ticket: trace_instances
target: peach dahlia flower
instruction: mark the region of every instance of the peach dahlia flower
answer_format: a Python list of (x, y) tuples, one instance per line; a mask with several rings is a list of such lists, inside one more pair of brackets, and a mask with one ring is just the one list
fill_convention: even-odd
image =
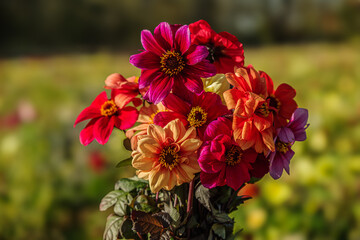
[(197, 159), (197, 150), (202, 144), (201, 140), (197, 138), (196, 129), (192, 127), (186, 130), (182, 122), (178, 119), (177, 119), (170, 122), (163, 128), (154, 124), (149, 125), (147, 131), (147, 135), (142, 135), (138, 136), (138, 142), (137, 147), (132, 153), (133, 158), (132, 163), (133, 167), (137, 169), (137, 173), (138, 177), (148, 180), (152, 192), (157, 192), (163, 188), (170, 191), (175, 185), (181, 185), (182, 183), (189, 182), (194, 178), (195, 173), (201, 172)]

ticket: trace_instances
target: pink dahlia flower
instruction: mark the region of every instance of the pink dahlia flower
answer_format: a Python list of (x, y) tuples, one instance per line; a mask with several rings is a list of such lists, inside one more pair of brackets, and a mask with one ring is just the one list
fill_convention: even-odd
[(95, 139), (101, 144), (105, 144), (108, 140), (111, 134), (114, 127), (123, 130), (130, 128), (134, 125), (138, 117), (138, 111), (136, 108), (129, 106), (125, 106), (121, 108), (115, 104), (116, 94), (117, 90), (115, 89), (111, 91), (111, 99), (108, 99), (107, 95), (105, 91), (99, 94), (89, 107), (86, 108), (80, 113), (75, 122), (74, 127), (80, 122), (91, 119), (84, 129), (80, 133), (80, 141), (83, 145), (87, 145)]
[(284, 127), (276, 129), (277, 135), (275, 138), (275, 143), (276, 151), (270, 153), (269, 160), (270, 158), (270, 175), (275, 179), (280, 178), (284, 169), (289, 175), (289, 166), (291, 158), (294, 156), (295, 152), (291, 148), (295, 141), (302, 141), (306, 140), (306, 130), (309, 124), (307, 124), (308, 118), (308, 109), (298, 108), (294, 112), (288, 124)]
[(201, 77), (210, 77), (216, 74), (216, 67), (206, 59), (208, 52), (207, 48), (204, 46), (191, 45), (190, 32), (187, 25), (179, 26), (172, 26), (166, 22), (162, 22), (154, 29), (154, 35), (148, 30), (141, 31), (141, 41), (145, 51), (130, 57), (130, 63), (142, 70), (139, 80), (139, 89), (149, 87), (144, 97), (147, 100), (156, 104), (160, 102), (169, 94), (171, 90), (180, 91), (185, 87), (191, 91), (198, 94), (203, 90), (203, 85)]
[(200, 151), (199, 157), (198, 161), (201, 169), (200, 178), (203, 185), (208, 188), (213, 188), (217, 186), (221, 186), (226, 185), (236, 190), (240, 188), (242, 185), (250, 180), (251, 176), (249, 172), (252, 168), (251, 163), (254, 163), (257, 157), (257, 153), (252, 149), (242, 150), (232, 137), (232, 124), (231, 120), (221, 117), (209, 124), (204, 135), (204, 143)]

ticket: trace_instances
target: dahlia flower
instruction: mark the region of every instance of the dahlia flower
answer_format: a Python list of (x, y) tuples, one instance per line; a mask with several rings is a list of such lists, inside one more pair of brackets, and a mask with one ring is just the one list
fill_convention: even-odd
[(293, 157), (295, 153), (291, 148), (295, 141), (302, 141), (306, 140), (306, 130), (308, 126), (307, 122), (308, 120), (308, 109), (299, 108), (294, 111), (289, 122), (286, 126), (277, 129), (277, 136), (275, 137), (275, 141), (276, 151), (272, 152), (269, 157), (270, 161), (270, 175), (275, 179), (280, 178), (284, 169), (289, 175), (289, 166), (291, 158)]
[(191, 45), (190, 32), (187, 25), (179, 26), (172, 26), (166, 22), (162, 22), (155, 28), (153, 36), (149, 30), (143, 30), (141, 34), (141, 41), (145, 51), (130, 57), (130, 63), (142, 70), (139, 80), (139, 85), (140, 89), (149, 87), (143, 98), (155, 104), (159, 103), (169, 94), (171, 90), (180, 91), (185, 87), (195, 93), (200, 93), (204, 88), (200, 77), (210, 77), (216, 74), (215, 66), (205, 59), (208, 55), (207, 47), (201, 46)]
[(200, 176), (201, 182), (205, 187), (210, 188), (226, 185), (236, 190), (240, 188), (244, 183), (250, 180), (251, 163), (255, 162), (257, 154), (253, 149), (242, 150), (238, 144), (234, 140), (232, 135), (231, 120), (221, 117), (209, 124), (204, 135), (204, 143), (200, 150), (199, 159), (199, 163), (201, 170)]
[(204, 91), (208, 92), (212, 92), (218, 94), (220, 97), (223, 103), (225, 103), (224, 101), (223, 94), (225, 91), (230, 89), (230, 84), (228, 83), (224, 74), (216, 74), (215, 76), (208, 78), (203, 78)]
[(244, 52), (243, 45), (238, 40), (235, 36), (227, 32), (216, 33), (205, 20), (200, 20), (196, 22), (189, 25), (190, 33), (191, 31), (191, 40), (193, 44), (201, 45), (206, 46), (209, 52), (207, 59), (216, 66), (217, 73), (222, 73), (233, 72), (235, 66), (244, 66)]
[(136, 108), (129, 106), (124, 106), (121, 108), (115, 104), (115, 100), (117, 91), (115, 88), (111, 92), (111, 97), (109, 100), (105, 91), (99, 94), (91, 104), (90, 106), (86, 108), (80, 113), (75, 122), (74, 127), (80, 122), (91, 119), (84, 129), (80, 133), (80, 141), (83, 145), (87, 145), (95, 139), (101, 144), (105, 144), (108, 140), (111, 134), (114, 127), (123, 130), (127, 129), (133, 126), (137, 119), (138, 115), (138, 111)]
[(212, 121), (219, 117), (229, 113), (227, 108), (222, 102), (220, 98), (217, 94), (203, 91), (200, 95), (193, 94), (189, 94), (189, 102), (185, 101), (173, 94), (169, 94), (162, 103), (171, 111), (161, 112), (157, 114), (154, 118), (154, 123), (158, 125), (162, 126), (166, 125), (169, 121), (176, 119), (180, 119), (186, 127), (195, 127), (199, 136), (201, 140), (208, 124)]
[(180, 185), (183, 183), (190, 182), (200, 170), (197, 160), (197, 150), (202, 144), (201, 140), (196, 137), (196, 132), (195, 128), (189, 128), (187, 131), (179, 119), (175, 120), (170, 122), (163, 128), (154, 124), (149, 125), (147, 131), (147, 135), (142, 135), (138, 137), (137, 149), (132, 152), (132, 164), (134, 168), (138, 169), (137, 172), (138, 177), (148, 180), (152, 192), (158, 192), (163, 188), (170, 191), (175, 185)]

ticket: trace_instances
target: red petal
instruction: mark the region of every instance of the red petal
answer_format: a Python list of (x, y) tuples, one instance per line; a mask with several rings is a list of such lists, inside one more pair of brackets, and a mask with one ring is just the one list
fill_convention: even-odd
[[(196, 46), (194, 50), (186, 55), (187, 63), (189, 65), (193, 65), (198, 63), (202, 61), (207, 57), (209, 53), (206, 47), (204, 46)], [(187, 51), (190, 52), (190, 51), (191, 50)]]
[(189, 104), (185, 102), (180, 98), (177, 96), (173, 94), (169, 94), (162, 102), (165, 107), (176, 112), (185, 116), (191, 111)]
[(74, 124), (74, 128), (79, 122), (83, 122), (82, 121), (94, 118), (97, 118), (102, 116), (101, 113), (100, 108), (95, 108), (91, 106), (86, 108), (79, 114), (79, 115), (76, 120)]
[(154, 69), (159, 69), (160, 67), (160, 57), (157, 55), (149, 51), (146, 51), (130, 56), (129, 62), (133, 65), (141, 69), (147, 70)]
[(203, 60), (203, 61), (198, 63), (194, 65), (188, 65), (184, 70), (186, 73), (186, 75), (191, 75), (204, 78), (210, 77), (214, 76), (217, 72), (216, 71), (216, 67), (207, 60)]
[(139, 88), (142, 89), (148, 86), (154, 81), (161, 77), (163, 74), (158, 70), (160, 69), (152, 69), (150, 70), (143, 70), (141, 71), (141, 75), (139, 78)]
[(190, 36), (190, 31), (187, 25), (183, 25), (176, 31), (175, 38), (175, 44), (176, 49), (180, 50), (180, 51), (183, 55), (189, 48), (191, 43)]
[(114, 120), (114, 125), (119, 129), (123, 130), (131, 128), (134, 125), (138, 118), (138, 114), (139, 114), (137, 109), (133, 107), (129, 106), (120, 110), (118, 116), (113, 116)]
[(152, 82), (149, 89), (146, 93), (144, 97), (144, 99), (146, 99), (155, 104), (157, 104), (160, 102), (169, 94), (174, 83), (174, 78), (170, 77), (163, 77), (165, 78), (157, 79), (158, 80)]
[(154, 37), (163, 49), (171, 49), (173, 45), (173, 36), (171, 28), (169, 23), (165, 22), (162, 22), (155, 28), (154, 33)]
[(114, 127), (114, 123), (115, 121), (114, 117), (103, 117), (98, 119), (94, 126), (94, 136), (97, 141), (101, 144), (104, 145), (108, 140), (111, 134)]
[(162, 127), (166, 126), (169, 122), (173, 120), (178, 119), (183, 123), (185, 127), (189, 124), (188, 123), (186, 116), (176, 112), (160, 112), (156, 114), (153, 120), (154, 123)]
[(96, 119), (92, 119), (80, 133), (80, 142), (85, 146), (92, 142), (94, 140), (93, 129), (95, 123), (98, 119), (97, 117)]
[(143, 46), (145, 50), (152, 52), (159, 56), (161, 56), (165, 51), (157, 42), (154, 38), (150, 31), (146, 30), (143, 30), (141, 33), (141, 41)]

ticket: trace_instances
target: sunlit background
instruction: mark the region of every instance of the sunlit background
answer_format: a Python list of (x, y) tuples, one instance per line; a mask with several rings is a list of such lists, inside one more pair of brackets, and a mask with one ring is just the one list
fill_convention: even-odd
[(108, 213), (99, 212), (98, 205), (102, 197), (111, 190), (117, 178), (133, 176), (133, 169), (115, 168), (116, 163), (130, 155), (122, 146), (123, 133), (115, 130), (105, 147), (95, 142), (85, 148), (79, 143), (78, 136), (83, 125), (73, 128), (74, 121), (80, 111), (89, 104), (103, 90), (104, 80), (111, 73), (118, 72), (127, 77), (139, 74), (139, 70), (128, 63), (129, 56), (140, 50), (140, 30), (145, 29), (153, 30), (160, 21), (187, 24), (202, 19), (207, 20), (216, 31), (228, 31), (238, 37), (245, 47), (245, 63), (267, 72), (277, 85), (285, 82), (296, 88), (298, 105), (309, 109), (308, 141), (295, 143), (295, 155), (291, 162), (291, 175), (275, 181), (267, 176), (255, 187), (247, 189), (247, 194), (255, 196), (232, 215), (236, 221), (235, 231), (243, 228), (239, 238), (248, 240), (360, 239), (360, 0), (354, 0), (236, 0), (125, 0), (33, 0), (0, 1), (1, 38), (0, 42), (0, 239), (101, 239)]

